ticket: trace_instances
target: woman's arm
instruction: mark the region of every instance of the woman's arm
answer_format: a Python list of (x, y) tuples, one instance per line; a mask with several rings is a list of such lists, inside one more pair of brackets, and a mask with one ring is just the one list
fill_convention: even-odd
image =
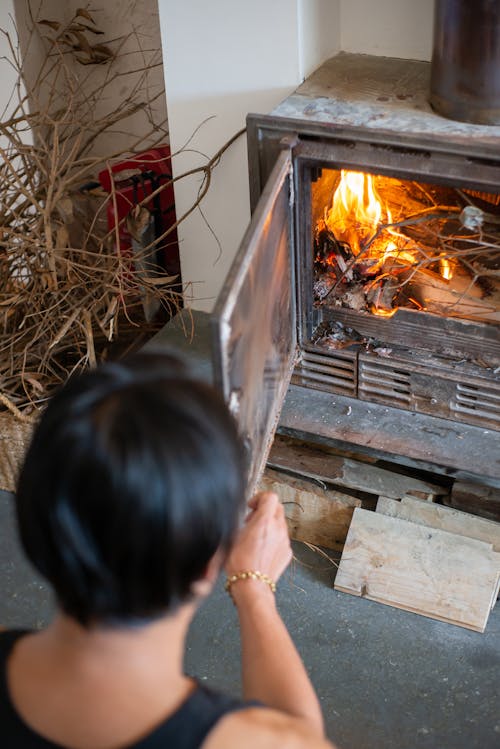
[[(245, 699), (256, 699), (268, 706), (305, 721), (318, 735), (323, 736), (323, 720), (318, 700), (300, 657), (278, 612), (273, 593), (267, 584), (259, 580), (245, 579), (232, 583), (231, 592), (238, 611), (241, 629), (243, 688)], [(274, 493), (265, 493), (255, 496), (250, 504), (251, 512), (233, 547), (226, 564), (227, 575), (256, 569), (277, 581), (290, 562), (292, 556), (286, 523), (282, 506)]]

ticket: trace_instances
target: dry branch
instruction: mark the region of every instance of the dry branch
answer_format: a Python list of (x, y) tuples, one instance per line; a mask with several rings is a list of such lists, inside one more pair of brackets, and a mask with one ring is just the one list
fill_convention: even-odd
[[(140, 62), (124, 73), (119, 65), (126, 38), (101, 42), (102, 35), (89, 11), (80, 9), (66, 27), (57, 19), (32, 19), (31, 40), (44, 45), (45, 56), (34, 80), (30, 81), (23, 67), (18, 41), (3, 31), (11, 50), (10, 60), (3, 61), (16, 69), (18, 77), (8, 114), (0, 124), (0, 403), (14, 413), (28, 413), (39, 406), (73, 373), (136, 346), (159, 326), (145, 320), (145, 298), (172, 315), (182, 302), (177, 278), (168, 275), (156, 262), (156, 251), (164, 246), (182, 220), (199, 207), (210, 186), (212, 172), (225, 151), (241, 133), (236, 134), (206, 164), (175, 177), (175, 181), (200, 173), (203, 181), (195, 203), (163, 235), (132, 251), (122, 249), (121, 231), (134, 217), (126, 216), (109, 232), (106, 213), (111, 205), (117, 217), (117, 186), (112, 178), (110, 193), (81, 191), (81, 185), (95, 181), (98, 172), (111, 169), (113, 160), (130, 156), (165, 142), (166, 124), (153, 122), (151, 106), (164, 92), (150, 89), (148, 74), (161, 57), (160, 52), (141, 49), (140, 37), (134, 29), (128, 38), (135, 39)], [(149, 131), (133, 138), (127, 153), (119, 150), (95, 156), (90, 149), (103, 132), (127, 131), (127, 120), (138, 110), (146, 111)], [(114, 83), (123, 76), (136, 76), (127, 98), (106, 112), (102, 105)], [(170, 179), (140, 203), (136, 210), (148, 218), (152, 198), (173, 185)]]
[[(412, 196), (386, 193), (395, 200), (389, 207), (399, 206), (399, 217), (378, 225), (371, 236), (362, 241), (358, 252), (349, 251), (349, 257), (343, 255), (337, 241), (321, 219), (316, 230), (317, 261), (322, 274), (322, 266), (330, 275), (330, 279), (320, 281), (318, 291), (320, 304), (342, 303), (342, 298), (348, 301), (356, 289), (357, 309), (380, 309), (388, 313), (400, 306), (411, 306), (441, 314), (495, 322), (500, 318), (500, 214), (486, 211), (474, 204), (475, 199), (484, 199), (484, 194), (468, 196), (458, 189), (449, 191), (448, 198), (453, 194), (455, 205), (440, 205), (424, 186), (416, 182), (411, 184)], [(445, 262), (453, 268), (453, 283), (449, 283), (440, 273), (439, 266)], [(325, 231), (330, 237), (326, 243), (338, 257), (331, 264), (322, 247)], [(390, 242), (394, 247), (386, 257), (385, 250)], [(328, 265), (335, 267), (334, 278), (328, 269)], [(414, 207), (420, 203), (420, 209), (408, 211), (408, 206)], [(422, 299), (415, 298), (415, 289), (421, 295)], [(414, 195), (421, 195), (416, 204)]]

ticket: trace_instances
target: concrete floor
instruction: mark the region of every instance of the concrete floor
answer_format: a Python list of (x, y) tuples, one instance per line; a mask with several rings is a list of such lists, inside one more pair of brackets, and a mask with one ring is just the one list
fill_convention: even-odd
[[(296, 560), (280, 584), (277, 595), (280, 609), (310, 673), (322, 703), (329, 737), (342, 749), (409, 749), (416, 747), (435, 749), (498, 749), (500, 742), (500, 603), (491, 614), (486, 633), (482, 635), (332, 590), (335, 567), (300, 544), (295, 544)], [(229, 693), (239, 694), (239, 640), (235, 610), (220, 584), (194, 620), (188, 639), (186, 666), (188, 672)], [(53, 608), (49, 592), (23, 559), (16, 538), (12, 515), (12, 497), (0, 491), (0, 624), (4, 626), (40, 627), (49, 620)]]

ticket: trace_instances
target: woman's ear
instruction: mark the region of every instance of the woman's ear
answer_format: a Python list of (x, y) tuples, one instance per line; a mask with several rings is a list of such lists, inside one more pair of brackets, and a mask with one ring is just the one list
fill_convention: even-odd
[(210, 594), (218, 577), (224, 560), (224, 556), (221, 550), (218, 550), (210, 560), (207, 565), (202, 577), (191, 585), (191, 592), (197, 597), (204, 598)]

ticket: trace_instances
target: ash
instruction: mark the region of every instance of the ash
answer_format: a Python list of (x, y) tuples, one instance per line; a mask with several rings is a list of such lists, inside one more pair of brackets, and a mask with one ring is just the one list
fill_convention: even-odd
[(367, 343), (369, 339), (364, 337), (354, 329), (346, 326), (340, 322), (335, 321), (333, 322), (323, 322), (316, 329), (312, 338), (312, 342), (330, 349), (344, 349), (354, 345), (362, 345)]

